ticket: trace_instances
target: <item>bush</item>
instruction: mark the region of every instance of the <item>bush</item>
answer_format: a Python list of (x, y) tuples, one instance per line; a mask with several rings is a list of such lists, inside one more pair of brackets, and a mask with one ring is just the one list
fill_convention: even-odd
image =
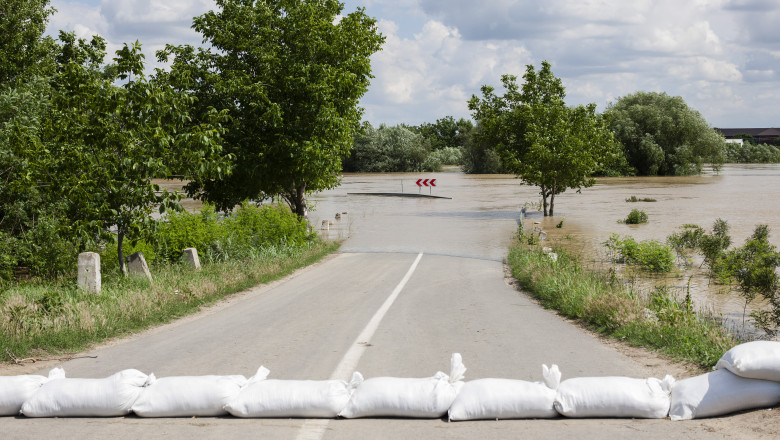
[(205, 205), (199, 213), (178, 212), (170, 214), (160, 225), (158, 230), (156, 254), (167, 261), (174, 262), (179, 261), (183, 249), (195, 246), (205, 261), (222, 261), (246, 259), (253, 256), (262, 248), (276, 246), (301, 246), (315, 238), (316, 234), (310, 232), (306, 222), (290, 211), (287, 206), (280, 204), (258, 206), (245, 202), (228, 217), (221, 218), (211, 205)]
[(639, 266), (645, 270), (653, 272), (669, 272), (674, 267), (675, 255), (669, 247), (655, 240), (648, 240), (640, 242), (636, 242), (632, 237), (621, 238), (616, 234), (612, 234), (607, 242), (602, 243), (613, 253), (612, 259), (616, 262)]
[(636, 224), (647, 223), (648, 219), (647, 214), (643, 211), (637, 209), (633, 209), (629, 214), (626, 219), (622, 220), (626, 224)]
[(444, 165), (460, 165), (462, 161), (463, 154), (461, 148), (451, 147), (445, 147), (435, 151), (430, 154), (429, 159), (435, 160)]
[(160, 257), (167, 261), (174, 262), (179, 261), (183, 248), (195, 247), (202, 253), (209, 249), (220, 237), (221, 231), (218, 224), (218, 216), (213, 205), (205, 204), (198, 213), (190, 213), (185, 211), (173, 213), (169, 213), (165, 220), (160, 223), (157, 233), (158, 253)]

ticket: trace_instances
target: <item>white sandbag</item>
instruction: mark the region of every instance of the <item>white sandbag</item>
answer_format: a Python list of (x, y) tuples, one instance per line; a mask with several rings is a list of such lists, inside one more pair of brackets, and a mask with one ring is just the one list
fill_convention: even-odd
[(549, 368), (543, 364), (543, 374), (544, 382), (531, 382), (519, 380), (488, 378), (466, 382), (458, 394), (448, 412), (450, 421), (490, 419), (549, 418), (557, 417), (558, 413), (553, 406), (561, 375), (557, 365), (553, 365)]
[(726, 352), (721, 358), (716, 365), (715, 369), (727, 369), (731, 372), (741, 377), (756, 379), (768, 380), (780, 382), (780, 342), (770, 341), (754, 341), (735, 346)]
[(442, 372), (438, 372), (433, 377), (425, 378), (406, 378), (384, 377), (371, 378), (362, 382), (353, 393), (345, 409), (339, 415), (346, 418), (373, 417), (400, 417), (423, 418), (438, 418), (444, 416), (464, 384), (462, 380), (465, 371), (460, 354), (454, 353), (451, 360), (451, 372), (449, 376)]
[(670, 404), (670, 394), (675, 380), (668, 374), (663, 381), (655, 378), (639, 379), (623, 377), (594, 377), (574, 378), (563, 381), (558, 389), (554, 405), (555, 409), (562, 415), (569, 417), (615, 417), (638, 418), (664, 418), (668, 415)]
[(98, 417), (120, 416), (127, 415), (146, 384), (148, 376), (140, 371), (133, 369), (126, 369), (104, 379), (60, 378), (49, 380), (28, 400), (22, 406), (21, 413), (29, 417), (62, 417), (75, 416)]
[(672, 391), (670, 414), (671, 420), (682, 420), (720, 416), (738, 411), (755, 408), (770, 407), (780, 403), (780, 382), (744, 378), (736, 375), (725, 369), (721, 369), (695, 377), (682, 380), (676, 383)]
[(353, 381), (349, 384), (340, 380), (273, 380), (266, 379), (270, 371), (264, 367), (260, 367), (257, 372), (233, 399), (226, 404), (225, 408), (231, 415), (244, 418), (257, 417), (335, 418), (345, 407), (353, 391), (362, 380), (358, 372), (353, 375)]
[(240, 375), (219, 376), (215, 375), (197, 376), (180, 376), (166, 377), (158, 379), (151, 373), (148, 383), (132, 407), (132, 411), (137, 415), (143, 417), (191, 417), (195, 416), (204, 417), (226, 415), (224, 408), (225, 404), (237, 395), (247, 380), (244, 376)]
[(23, 403), (29, 399), (45, 383), (50, 379), (61, 378), (65, 377), (63, 368), (56, 368), (51, 370), (48, 376), (32, 375), (4, 376), (0, 376), (0, 416), (12, 416), (19, 415)]

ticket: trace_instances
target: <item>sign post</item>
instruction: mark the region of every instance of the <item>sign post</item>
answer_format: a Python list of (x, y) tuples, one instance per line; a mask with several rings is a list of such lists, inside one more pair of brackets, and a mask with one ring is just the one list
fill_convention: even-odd
[(420, 193), (423, 186), (428, 187), (429, 187), (429, 195), (433, 194), (432, 193), (432, 187), (436, 187), (435, 181), (438, 179), (417, 179), (416, 183), (418, 187), (418, 193)]

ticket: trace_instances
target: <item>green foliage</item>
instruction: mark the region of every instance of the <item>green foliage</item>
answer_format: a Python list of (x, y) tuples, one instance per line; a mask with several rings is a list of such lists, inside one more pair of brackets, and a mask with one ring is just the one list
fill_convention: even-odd
[(652, 272), (669, 272), (674, 267), (675, 255), (671, 249), (662, 243), (655, 240), (647, 240), (640, 242), (635, 241), (632, 237), (621, 238), (618, 234), (611, 234), (610, 238), (602, 244), (609, 249), (612, 255), (613, 261), (632, 265), (638, 265), (643, 269)]
[[(457, 121), (451, 116), (447, 116), (439, 119), (434, 123), (424, 123), (417, 127), (417, 131), (430, 143), (433, 153), (443, 149), (451, 149), (458, 150), (464, 146), (468, 140), (474, 127), (471, 121), (462, 118)], [(460, 162), (445, 162), (445, 164), (457, 164)]]
[(445, 147), (434, 151), (430, 154), (428, 159), (439, 163), (443, 165), (460, 165), (462, 162), (462, 155), (463, 157), (462, 149), (457, 147)]
[(472, 132), (472, 134), (465, 142), (462, 152), (461, 164), (463, 172), (469, 174), (499, 174), (505, 172), (499, 155), (487, 139), (483, 136), (481, 126), (478, 124)]
[(780, 163), (780, 147), (768, 144), (758, 144), (746, 142), (742, 145), (735, 143), (725, 143), (725, 162), (730, 163)]
[(305, 221), (294, 214), (287, 207), (277, 204), (258, 206), (244, 201), (241, 206), (228, 216), (224, 218), (218, 215), (212, 205), (205, 205), (199, 213), (179, 212), (169, 214), (159, 226), (157, 236), (157, 253), (170, 262), (176, 262), (180, 260), (182, 250), (194, 246), (205, 261), (224, 261), (250, 258), (265, 248), (279, 246), (302, 246), (316, 239), (316, 234), (312, 233)]
[(49, 6), (49, 0), (3, 0), (0, 4), (0, 59), (0, 88), (25, 76), (42, 73), (42, 61), (49, 55), (53, 39), (43, 37), (50, 16), (55, 10)]
[(578, 190), (595, 184), (592, 175), (606, 168), (605, 164), (616, 161), (621, 155), (619, 149), (607, 127), (607, 121), (595, 112), (595, 103), (586, 106), (568, 107), (564, 103), (565, 90), (560, 79), (553, 75), (550, 64), (545, 61), (538, 73), (531, 64), (527, 66), (522, 87), (517, 84), (517, 77), (505, 74), (501, 80), (506, 91), (503, 96), (497, 96), (492, 87), (482, 86), (482, 99), (473, 96), (469, 102), (469, 108), (481, 127), (480, 136), (482, 141), (495, 146), (501, 157), (503, 165), (519, 177), (524, 183), (539, 187), (543, 202), (545, 216), (554, 214), (554, 197), (569, 188)]
[(175, 87), (192, 91), (197, 97), (201, 114), (210, 107), (227, 110), (231, 118), (225, 138), (225, 151), (235, 156), (233, 174), (190, 184), (187, 191), (213, 203), (221, 210), (229, 210), (245, 199), (256, 200), (278, 196), (283, 197), (297, 215), (303, 217), (306, 213), (305, 194), (331, 188), (338, 184), (343, 158), (348, 155), (360, 123), (362, 110), (357, 104), (367, 90), (371, 76), (370, 56), (379, 50), (384, 39), (378, 32), (376, 21), (365, 14), (363, 8), (342, 16), (343, 4), (335, 0), (274, 0), (264, 1), (216, 0), (217, 8), (195, 18), (193, 28), (202, 35), (206, 48), (195, 49), (191, 46), (168, 46), (157, 55), (162, 61), (174, 56), (170, 73), (159, 73), (159, 77)]
[[(736, 343), (715, 320), (708, 319), (693, 310), (689, 300), (678, 300), (666, 290), (656, 291), (646, 297), (625, 288), (618, 280), (610, 280), (606, 275), (586, 270), (564, 252), (558, 249), (559, 259), (554, 263), (545, 253), (523, 246), (517, 246), (510, 249), (508, 261), (512, 274), (520, 283), (524, 291), (529, 292), (544, 305), (603, 333), (631, 344), (649, 347), (677, 358), (691, 362), (709, 370), (723, 354)], [(646, 315), (648, 309), (653, 316)]]
[(729, 234), (729, 228), (728, 223), (724, 220), (719, 218), (714, 222), (711, 234), (703, 234), (699, 240), (699, 248), (704, 258), (704, 263), (709, 267), (711, 276), (723, 280), (729, 277), (727, 268), (724, 265), (725, 252), (731, 244), (732, 240)]
[(190, 115), (195, 101), (194, 97), (153, 80), (147, 80), (143, 74), (144, 62), (140, 44), (124, 45), (117, 53), (112, 64), (101, 68), (105, 50), (105, 40), (96, 36), (89, 42), (76, 38), (74, 34), (61, 33), (58, 57), (59, 70), (53, 81), (55, 92), (51, 101), (57, 109), (47, 134), (53, 141), (50, 147), (51, 158), (46, 165), (47, 182), (59, 197), (67, 201), (67, 216), (70, 220), (69, 236), (102, 241), (113, 241), (112, 229), (116, 230), (118, 264), (124, 273), (124, 239), (134, 242), (149, 236), (152, 224), (150, 217), (152, 210), (180, 209), (177, 203), (182, 194), (169, 192), (152, 183), (152, 179), (168, 177), (176, 170), (197, 181), (220, 176), (229, 169), (229, 155), (222, 155), (220, 137), (224, 132), (221, 124), (227, 120), (226, 114), (210, 110), (195, 122)]
[(435, 171), (442, 166), (435, 157), (430, 158), (430, 146), (423, 136), (403, 126), (387, 126), (383, 124), (378, 128), (374, 128), (369, 123), (365, 123), (360, 133), (356, 135), (353, 149), (350, 157), (344, 161), (343, 170), (349, 172), (406, 172)]
[(780, 252), (777, 252), (776, 247), (769, 242), (769, 230), (767, 225), (758, 225), (743, 246), (727, 252), (725, 259), (728, 270), (737, 284), (740, 293), (745, 300), (745, 307), (759, 295), (769, 301), (770, 309), (756, 312), (751, 315), (759, 326), (772, 335), (776, 334), (780, 325), (780, 280), (776, 271), (780, 264)]
[(696, 111), (688, 107), (681, 97), (670, 97), (664, 93), (644, 92), (637, 93), (619, 98), (616, 103), (610, 105), (605, 113), (610, 121), (610, 128), (614, 133), (616, 139), (623, 145), (629, 165), (634, 168), (639, 175), (686, 175), (700, 173), (705, 160), (719, 165), (723, 161), (722, 152), (725, 146), (725, 138), (709, 127), (705, 119)]
[(654, 202), (658, 201), (656, 199), (647, 197), (643, 198), (639, 198), (635, 195), (625, 199), (625, 201), (630, 203), (641, 202)]
[(648, 222), (648, 216), (643, 210), (633, 209), (623, 221), (623, 223), (628, 224), (639, 224)]

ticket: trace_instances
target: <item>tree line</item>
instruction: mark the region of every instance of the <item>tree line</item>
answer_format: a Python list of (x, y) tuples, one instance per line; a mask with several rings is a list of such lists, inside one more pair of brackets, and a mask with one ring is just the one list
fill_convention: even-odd
[[(749, 143), (738, 150), (711, 127), (698, 111), (689, 107), (682, 98), (654, 92), (638, 92), (619, 98), (602, 113), (597, 113), (595, 104), (568, 106), (565, 102), (565, 86), (553, 73), (550, 63), (545, 61), (538, 70), (532, 65), (527, 66), (520, 84), (516, 76), (506, 74), (501, 78), (504, 92), (499, 95), (493, 87), (483, 85), (480, 96), (473, 95), (468, 103), (474, 122), (447, 117), (418, 126), (402, 125), (375, 129), (368, 124), (357, 134), (351, 155), (345, 162), (345, 171), (438, 171), (437, 155), (445, 148), (452, 148), (450, 165), (459, 165), (465, 173), (514, 173), (525, 183), (539, 188), (545, 215), (554, 215), (555, 196), (569, 189), (579, 190), (592, 185), (596, 176), (624, 176), (687, 175), (700, 173), (705, 162), (717, 166), (738, 156), (772, 161), (774, 150), (771, 146), (756, 147)], [(388, 160), (395, 156), (415, 157), (414, 161)], [(406, 136), (389, 136), (397, 132), (405, 132)]]
[(24, 265), (55, 276), (76, 252), (117, 244), (119, 265), (124, 273), (124, 243), (153, 238), (158, 224), (151, 218), (152, 211), (180, 211), (181, 193), (162, 189), (154, 179), (177, 176), (187, 183), (186, 193), (228, 212), (245, 200), (283, 199), (298, 217), (306, 216), (306, 193), (332, 188), (339, 183), (342, 157), (351, 149), (363, 115), (357, 101), (366, 93), (371, 75), (370, 56), (379, 50), (384, 40), (374, 20), (361, 9), (342, 15), (343, 4), (335, 0), (217, 0), (215, 9), (193, 19), (193, 28), (203, 36), (203, 46), (168, 45), (156, 55), (170, 67), (148, 74), (140, 42), (126, 43), (113, 55), (107, 54), (103, 37), (77, 38), (74, 32), (60, 31), (57, 40), (43, 35), (53, 10), (48, 0), (6, 0), (0, 6), (0, 204), (0, 273)]

